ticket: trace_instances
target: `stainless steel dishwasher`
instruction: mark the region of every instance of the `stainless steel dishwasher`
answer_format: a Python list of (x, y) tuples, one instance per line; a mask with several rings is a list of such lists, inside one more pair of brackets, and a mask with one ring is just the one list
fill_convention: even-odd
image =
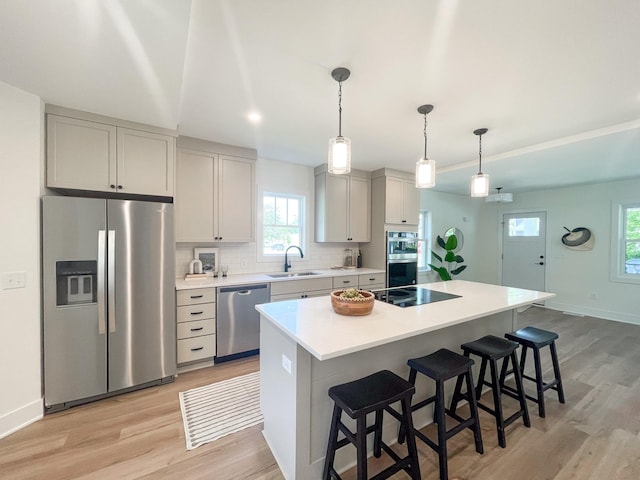
[(259, 350), (260, 332), (260, 316), (254, 305), (270, 302), (270, 283), (222, 287), (218, 287), (216, 323), (216, 355), (215, 360), (219, 362), (256, 354)]

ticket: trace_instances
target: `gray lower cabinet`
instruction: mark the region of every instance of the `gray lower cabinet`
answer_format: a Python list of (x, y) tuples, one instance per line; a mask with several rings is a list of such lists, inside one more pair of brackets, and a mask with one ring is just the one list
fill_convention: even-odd
[(352, 288), (359, 288), (358, 279), (358, 275), (344, 275), (342, 276), (333, 277), (333, 290)]
[(385, 288), (385, 274), (383, 271), (382, 273), (366, 274), (362, 274), (358, 275), (358, 281), (359, 289), (364, 290), (375, 290)]
[(177, 365), (213, 358), (216, 353), (216, 326), (215, 319), (216, 305), (215, 288), (202, 288), (198, 289), (180, 290), (176, 292), (177, 324)]
[(289, 280), (271, 283), (271, 302), (283, 300), (305, 298), (320, 296), (329, 295), (333, 287), (333, 282), (331, 277), (324, 277), (322, 278), (311, 278), (299, 280)]

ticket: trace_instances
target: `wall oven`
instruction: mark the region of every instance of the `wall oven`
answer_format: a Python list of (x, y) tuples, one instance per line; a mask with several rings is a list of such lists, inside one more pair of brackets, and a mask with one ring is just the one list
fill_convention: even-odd
[(417, 283), (418, 260), (418, 248), (419, 238), (417, 232), (401, 231), (387, 231), (386, 259), (386, 284), (387, 288), (408, 285), (413, 285)]

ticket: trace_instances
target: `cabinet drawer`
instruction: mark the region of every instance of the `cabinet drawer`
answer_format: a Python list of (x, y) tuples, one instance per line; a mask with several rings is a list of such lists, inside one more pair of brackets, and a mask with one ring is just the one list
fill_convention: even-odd
[(342, 276), (333, 277), (333, 289), (357, 288), (358, 288), (358, 275), (346, 275)]
[(215, 318), (215, 303), (208, 303), (204, 304), (181, 306), (177, 307), (176, 319), (178, 323), (211, 318)]
[(273, 302), (294, 299), (299, 299), (330, 295), (331, 290), (315, 290), (317, 291), (305, 292), (299, 292), (286, 294), (272, 295), (271, 294), (270, 301)]
[(177, 363), (179, 364), (216, 356), (215, 355), (215, 347), (216, 343), (215, 334), (186, 339), (177, 340)]
[(375, 287), (378, 288), (384, 288), (385, 278), (385, 273), (376, 273), (372, 274), (361, 274), (357, 277), (359, 277), (359, 287), (361, 288), (365, 287), (372, 288), (374, 287), (367, 287), (375, 284), (383, 284), (383, 287)]
[(177, 326), (177, 339), (182, 339), (214, 334), (215, 332), (215, 319), (209, 317), (209, 319), (179, 323)]
[(373, 284), (362, 286), (360, 286), (360, 289), (368, 291), (372, 291), (386, 288), (384, 283), (380, 283), (378, 284)]
[(324, 277), (322, 278), (311, 278), (299, 280), (291, 280), (272, 282), (271, 285), (271, 294), (274, 295), (287, 294), (299, 292), (311, 292), (317, 290), (328, 290), (332, 289), (332, 277)]
[(176, 295), (176, 304), (177, 306), (198, 304), (205, 303), (215, 302), (215, 288), (202, 288), (200, 289), (177, 290)]

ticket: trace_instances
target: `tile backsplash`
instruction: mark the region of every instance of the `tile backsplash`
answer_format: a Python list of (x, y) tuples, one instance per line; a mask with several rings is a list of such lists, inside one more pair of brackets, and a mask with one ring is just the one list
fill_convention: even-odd
[[(257, 261), (256, 243), (244, 243), (240, 244), (224, 244), (214, 246), (219, 249), (220, 264), (225, 264), (229, 266), (229, 275), (244, 273), (266, 273), (283, 271), (284, 259), (280, 257), (273, 261)], [(323, 269), (344, 265), (345, 255), (345, 248), (359, 248), (358, 244), (349, 243), (341, 244), (325, 244), (312, 242), (307, 249), (303, 248), (304, 258), (301, 259), (297, 256), (291, 256), (290, 261), (293, 271)], [(203, 247), (211, 247), (211, 244), (205, 245), (190, 243), (176, 243), (176, 278), (183, 278), (188, 271), (190, 262), (194, 259), (194, 248)], [(293, 249), (290, 253), (296, 253)]]

